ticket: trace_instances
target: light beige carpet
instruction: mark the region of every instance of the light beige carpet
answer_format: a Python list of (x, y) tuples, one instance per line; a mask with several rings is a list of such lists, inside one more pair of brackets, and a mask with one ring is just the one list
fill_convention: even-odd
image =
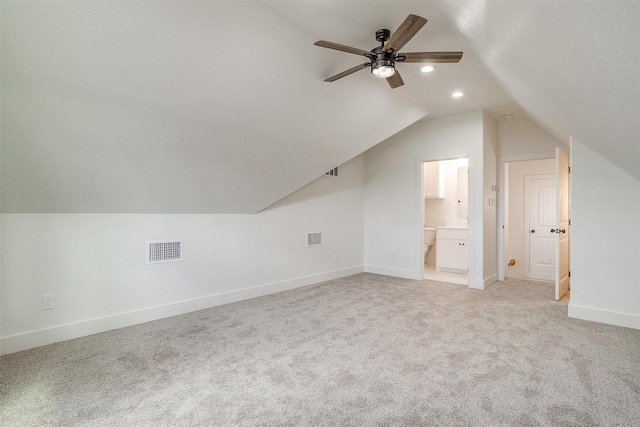
[(567, 318), (567, 302), (555, 302), (550, 284), (509, 280), (482, 291), (473, 291), (459, 285), (425, 281), (419, 282), (369, 274), (360, 275), (22, 352), (0, 358), (0, 426), (255, 426), (284, 425), (357, 426), (448, 425), (471, 426), (640, 426), (640, 331)]

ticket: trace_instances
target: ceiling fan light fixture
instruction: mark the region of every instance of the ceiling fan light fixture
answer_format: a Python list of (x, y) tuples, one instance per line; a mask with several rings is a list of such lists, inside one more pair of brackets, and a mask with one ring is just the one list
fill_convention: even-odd
[(371, 74), (376, 77), (381, 78), (387, 78), (392, 76), (395, 72), (395, 64), (392, 54), (382, 51), (377, 53), (376, 57), (372, 59), (371, 68)]
[(394, 73), (395, 75), (395, 67), (391, 65), (381, 65), (371, 69), (371, 74), (376, 77), (379, 78), (386, 78), (391, 77)]

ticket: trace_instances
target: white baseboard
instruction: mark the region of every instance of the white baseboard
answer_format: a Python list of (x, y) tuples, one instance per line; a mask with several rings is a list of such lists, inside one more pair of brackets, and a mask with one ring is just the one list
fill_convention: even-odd
[(497, 273), (495, 273), (483, 280), (475, 279), (469, 281), (469, 283), (468, 287), (471, 289), (485, 290), (486, 289), (492, 285), (497, 282)]
[(485, 289), (484, 281), (482, 280), (473, 279), (468, 281), (468, 288), (472, 289), (483, 290)]
[(227, 292), (164, 305), (87, 320), (0, 338), (0, 355), (8, 354), (58, 342), (134, 325), (222, 305), (249, 299), (344, 277), (363, 272), (364, 266), (356, 266), (314, 275)]
[(570, 302), (568, 306), (568, 316), (573, 318), (592, 321), (602, 323), (625, 327), (636, 329), (640, 329), (640, 315), (634, 314), (617, 312), (582, 306), (574, 305)]
[(486, 289), (497, 282), (498, 281), (497, 277), (497, 273), (491, 274), (488, 278), (484, 279), (483, 284), (484, 289)]
[(368, 265), (364, 267), (364, 272), (383, 275), (402, 278), (416, 280), (420, 280), (422, 279), (420, 271), (418, 272), (407, 270), (395, 269), (386, 267), (372, 266)]

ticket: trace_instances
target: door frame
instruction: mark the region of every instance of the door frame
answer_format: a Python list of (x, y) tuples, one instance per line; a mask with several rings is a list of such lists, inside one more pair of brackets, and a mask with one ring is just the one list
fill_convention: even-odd
[(476, 288), (474, 279), (475, 275), (475, 260), (476, 242), (474, 237), (476, 228), (475, 223), (476, 214), (475, 211), (475, 181), (474, 174), (476, 169), (474, 164), (475, 158), (472, 151), (471, 153), (461, 153), (457, 155), (438, 157), (416, 157), (416, 193), (417, 197), (416, 204), (417, 217), (416, 226), (416, 235), (418, 235), (417, 243), (415, 251), (416, 255), (416, 268), (419, 273), (420, 280), (424, 280), (424, 222), (425, 218), (424, 177), (424, 169), (423, 164), (427, 162), (453, 160), (461, 158), (468, 158), (468, 238), (467, 261), (468, 265), (467, 280), (467, 287), (472, 288)]
[[(506, 169), (507, 163), (512, 162), (534, 160), (554, 159), (557, 163), (557, 150), (563, 151), (568, 157), (569, 167), (571, 164), (571, 159), (570, 152), (562, 148), (558, 147), (552, 152), (540, 153), (525, 155), (501, 156), (497, 158), (498, 188), (498, 192), (497, 196), (500, 208), (497, 211), (498, 236), (497, 243), (498, 281), (504, 281), (506, 276), (506, 271), (508, 263), (506, 257), (508, 242), (508, 187), (506, 179)], [(567, 193), (569, 208), (569, 219), (570, 217), (571, 193), (571, 176), (569, 173)], [(568, 265), (569, 271), (571, 268), (570, 249), (569, 251)], [(571, 245), (571, 236), (569, 233), (568, 240), (569, 249)], [(559, 255), (556, 255), (556, 264), (558, 265), (558, 259)]]
[(539, 153), (519, 155), (501, 156), (497, 157), (497, 198), (498, 202), (497, 217), (497, 278), (500, 282), (505, 280), (508, 262), (507, 258), (508, 236), (508, 208), (508, 191), (507, 183), (505, 179), (505, 172), (507, 163), (521, 161), (536, 160), (555, 159), (555, 151)]

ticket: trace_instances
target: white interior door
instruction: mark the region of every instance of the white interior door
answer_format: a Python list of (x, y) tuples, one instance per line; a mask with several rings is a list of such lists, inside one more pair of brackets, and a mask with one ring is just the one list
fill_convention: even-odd
[(556, 219), (557, 226), (554, 228), (556, 245), (555, 244), (557, 263), (555, 270), (555, 300), (559, 300), (566, 293), (569, 288), (569, 238), (570, 234), (569, 217), (569, 162), (568, 155), (563, 151), (556, 147), (556, 194), (557, 198)]
[(525, 272), (526, 276), (533, 279), (553, 281), (555, 276), (556, 266), (556, 235), (554, 231), (556, 226), (556, 180), (554, 175), (526, 175), (525, 180)]

